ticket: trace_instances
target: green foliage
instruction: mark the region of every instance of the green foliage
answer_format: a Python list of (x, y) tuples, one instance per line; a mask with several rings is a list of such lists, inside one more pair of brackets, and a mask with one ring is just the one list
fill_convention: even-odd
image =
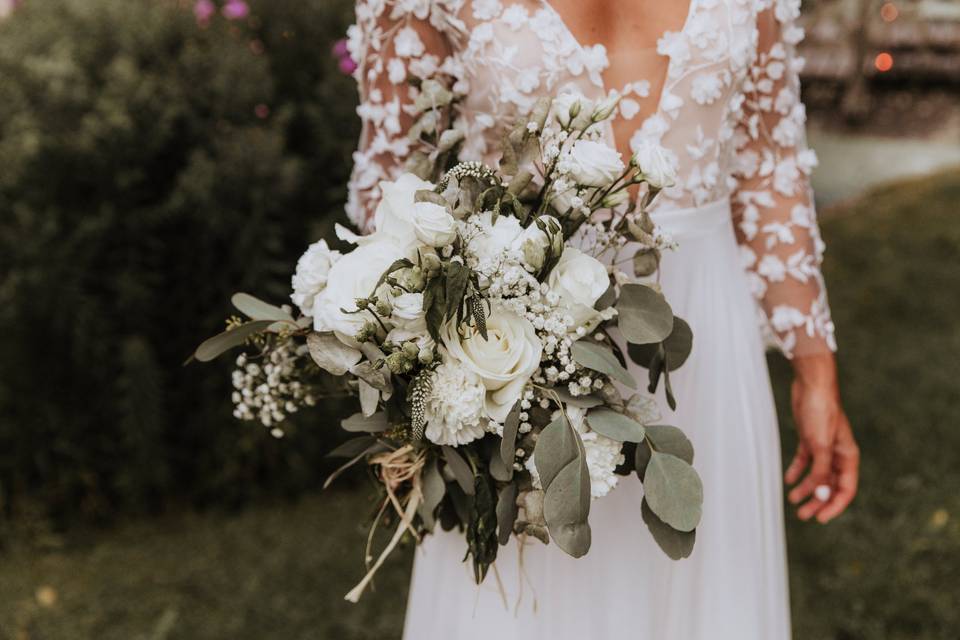
[(55, 515), (105, 515), (118, 509), (159, 507), (171, 496), (233, 502), (267, 487), (292, 490), (317, 484), (323, 472), (315, 462), (331, 443), (328, 429), (291, 430), (290, 439), (278, 446), (259, 426), (234, 422), (229, 401), (229, 363), (183, 369), (179, 366), (203, 333), (221, 328), (230, 293), (239, 287), (284, 302), (291, 272), (308, 239), (319, 236), (340, 212), (356, 134), (353, 80), (339, 73), (328, 49), (350, 21), (350, 2), (289, 0), (254, 2), (252, 19), (238, 24), (216, 17), (206, 29), (199, 28), (190, 12), (171, 3), (142, 0), (32, 0), (0, 25), (0, 331), (0, 493), (10, 502), (29, 495), (46, 502)]

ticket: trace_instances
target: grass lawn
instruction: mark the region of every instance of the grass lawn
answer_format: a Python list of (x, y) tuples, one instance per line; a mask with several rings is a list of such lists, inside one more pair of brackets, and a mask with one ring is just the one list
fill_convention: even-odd
[[(823, 230), (830, 249), (827, 272), (839, 331), (844, 396), (863, 449), (863, 490), (852, 511), (828, 528), (789, 520), (789, 538), (796, 639), (801, 640), (955, 639), (960, 636), (960, 429), (960, 296), (960, 172), (883, 188), (828, 215)], [(399, 553), (381, 573), (377, 590), (354, 607), (340, 598), (358, 577), (365, 530), (358, 526), (371, 507), (356, 490), (309, 497), (295, 504), (261, 505), (238, 514), (174, 515), (122, 525), (108, 531), (76, 531), (61, 539), (14, 536), (0, 556), (0, 638), (15, 640), (270, 640), (399, 638), (410, 552)], [(787, 364), (772, 358), (781, 407), (786, 407)], [(784, 445), (789, 452), (795, 442), (788, 416), (783, 415)]]

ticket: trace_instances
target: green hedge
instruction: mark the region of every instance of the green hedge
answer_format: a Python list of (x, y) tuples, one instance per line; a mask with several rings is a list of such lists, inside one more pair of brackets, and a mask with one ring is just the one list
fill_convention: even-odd
[(228, 364), (180, 366), (198, 341), (221, 328), (232, 290), (249, 290), (283, 302), (297, 256), (339, 216), (357, 130), (354, 81), (338, 71), (329, 49), (350, 23), (352, 2), (324, 0), (259, 0), (245, 21), (231, 22), (219, 15), (201, 29), (187, 4), (149, 0), (30, 0), (0, 27), (0, 455), (0, 503), (8, 513), (27, 502), (43, 504), (54, 517), (103, 516), (119, 511), (159, 508), (171, 499), (234, 503), (264, 491), (296, 491), (318, 482), (319, 460), (334, 431), (322, 425), (323, 411), (302, 418), (303, 427), (278, 444), (260, 427), (231, 419)]

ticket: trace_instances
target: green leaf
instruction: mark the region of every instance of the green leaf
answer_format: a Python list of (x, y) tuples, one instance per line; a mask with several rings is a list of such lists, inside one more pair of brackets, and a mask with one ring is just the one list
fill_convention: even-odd
[(690, 532), (699, 524), (702, 514), (703, 492), (702, 482), (693, 467), (681, 459), (669, 454), (661, 453), (655, 450), (652, 454), (643, 481), (646, 499), (651, 509), (664, 523), (681, 532)]
[(360, 436), (346, 441), (328, 453), (325, 457), (340, 457), (349, 458), (357, 455), (364, 451), (372, 445), (377, 442), (377, 438), (370, 436)]
[(604, 436), (620, 442), (633, 442), (638, 443), (643, 441), (645, 437), (645, 430), (643, 425), (629, 417), (606, 407), (589, 410), (586, 416), (587, 422), (591, 429)]
[(375, 293), (378, 288), (395, 272), (401, 269), (412, 267), (413, 263), (409, 259), (401, 258), (402, 259), (395, 260), (382, 274), (371, 292), (371, 296)]
[(561, 417), (552, 422), (539, 434), (534, 451), (534, 461), (541, 480), (542, 486), (546, 489), (561, 470), (579, 455), (578, 437), (568, 425), (565, 418)]
[(591, 530), (588, 523), (591, 495), (589, 472), (583, 455), (562, 468), (545, 492), (544, 503), (544, 516), (551, 536), (561, 549), (575, 558), (581, 557), (588, 552), (591, 542)]
[(622, 286), (617, 308), (618, 312), (618, 324), (622, 335), (628, 342), (636, 344), (646, 344), (662, 342), (671, 334), (674, 318), (671, 308), (663, 296), (650, 287), (639, 284), (627, 284)]
[(679, 560), (690, 556), (694, 547), (696, 536), (696, 531), (685, 532), (677, 531), (662, 521), (650, 508), (645, 498), (641, 506), (641, 515), (656, 542), (669, 558)]
[(500, 449), (500, 456), (504, 464), (511, 468), (515, 460), (517, 435), (520, 421), (518, 416), (521, 412), (519, 400), (510, 411), (505, 421), (502, 439)]
[(205, 362), (211, 361), (223, 353), (242, 344), (251, 336), (263, 332), (276, 321), (270, 320), (254, 320), (223, 332), (205, 341), (196, 349), (194, 356), (198, 361)]
[(633, 389), (637, 388), (637, 382), (633, 377), (619, 362), (609, 348), (591, 342), (577, 341), (571, 347), (571, 355), (576, 362), (587, 368), (607, 375)]
[(444, 445), (442, 448), (443, 455), (448, 467), (464, 493), (471, 496), (474, 495), (475, 487), (474, 473), (469, 465), (457, 451), (452, 447)]
[(440, 330), (444, 322), (445, 306), (445, 289), (443, 277), (435, 277), (429, 281), (424, 292), (424, 302), (425, 318), (428, 331), (433, 339), (438, 343), (442, 342), (440, 335)]
[(505, 545), (509, 542), (518, 513), (518, 508), (516, 503), (517, 493), (517, 485), (513, 482), (502, 487), (498, 493), (498, 498), (496, 512), (498, 523), (498, 540), (501, 545)]
[(646, 434), (648, 440), (652, 441), (653, 445), (657, 450), (677, 457), (692, 465), (694, 460), (694, 449), (691, 442), (681, 429), (667, 425), (647, 425)]
[(598, 310), (603, 310), (613, 305), (616, 301), (616, 294), (614, 286), (610, 285), (597, 301), (594, 305), (594, 308)]
[(307, 335), (307, 346), (312, 359), (321, 368), (335, 376), (343, 376), (363, 358), (360, 351), (344, 344), (332, 333), (314, 333)]
[(454, 318), (462, 306), (464, 297), (469, 283), (470, 269), (461, 263), (455, 262), (449, 262), (446, 271), (446, 295), (444, 316), (447, 321)]
[(488, 470), (491, 476), (498, 482), (509, 482), (513, 476), (513, 468), (512, 463), (508, 466), (503, 460), (497, 451), (490, 458), (488, 466)]
[(432, 531), (435, 526), (435, 513), (446, 492), (446, 485), (440, 473), (436, 458), (432, 458), (423, 471), (421, 490), (424, 498), (417, 509), (427, 529)]
[(637, 444), (635, 451), (634, 469), (642, 483), (645, 477), (647, 467), (651, 457), (652, 451), (647, 440), (644, 441)]
[(246, 315), (253, 320), (270, 320), (280, 322), (288, 322), (293, 323), (294, 319), (290, 313), (277, 306), (271, 305), (249, 294), (240, 292), (233, 295), (231, 301), (235, 308)]
[(342, 428), (350, 432), (356, 432), (379, 433), (387, 430), (389, 426), (385, 413), (380, 412), (366, 418), (362, 413), (354, 414), (341, 422)]
[[(679, 317), (675, 317), (673, 329), (667, 339), (663, 343), (671, 372), (680, 368), (687, 360), (692, 350), (693, 344), (693, 333), (688, 323)], [(628, 344), (628, 354), (633, 361), (643, 367), (649, 368), (659, 344), (648, 344), (644, 345)]]
[(573, 396), (564, 387), (557, 387), (553, 389), (565, 406), (568, 405), (580, 408), (589, 409), (605, 404), (602, 399), (592, 395)]

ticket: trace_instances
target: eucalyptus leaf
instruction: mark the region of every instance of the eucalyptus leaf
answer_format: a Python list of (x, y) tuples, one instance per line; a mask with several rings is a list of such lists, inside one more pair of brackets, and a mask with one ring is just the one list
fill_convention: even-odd
[(534, 462), (545, 490), (549, 487), (556, 475), (567, 465), (578, 457), (580, 444), (579, 437), (567, 423), (565, 419), (561, 417), (551, 423), (541, 431), (537, 440), (534, 452)]
[(474, 473), (469, 465), (457, 451), (452, 447), (446, 445), (441, 447), (443, 455), (448, 467), (458, 484), (466, 495), (474, 496), (475, 486)]
[(641, 516), (659, 547), (673, 560), (678, 560), (689, 557), (695, 545), (696, 531), (684, 532), (677, 531), (662, 521), (650, 508), (645, 498), (641, 505)]
[(342, 457), (349, 458), (357, 455), (364, 451), (372, 445), (377, 442), (377, 438), (370, 436), (359, 436), (346, 441), (328, 453), (325, 457)]
[(702, 482), (693, 467), (681, 459), (669, 454), (661, 453), (655, 450), (651, 455), (643, 481), (645, 495), (650, 508), (664, 523), (681, 532), (691, 532), (699, 523), (702, 515), (703, 493)]
[(646, 344), (662, 342), (671, 334), (674, 320), (673, 312), (664, 297), (649, 286), (638, 284), (626, 284), (621, 287), (621, 294), (617, 305), (618, 315), (618, 325), (621, 333), (628, 342), (636, 344)]
[(609, 348), (591, 342), (577, 341), (571, 347), (571, 355), (576, 362), (587, 368), (607, 375), (627, 386), (634, 389), (637, 387), (637, 382), (633, 377), (619, 362)]
[(263, 332), (275, 322), (271, 320), (254, 320), (223, 332), (205, 341), (196, 349), (194, 356), (198, 361), (205, 362), (211, 361), (223, 353), (242, 344), (253, 335)]
[(435, 513), (446, 492), (446, 484), (441, 476), (436, 458), (432, 458), (423, 471), (421, 489), (423, 498), (418, 510), (425, 527), (432, 531), (435, 526)]
[(611, 284), (595, 303), (594, 308), (598, 310), (604, 310), (613, 305), (616, 301), (616, 292), (614, 287)]
[(335, 376), (343, 376), (363, 358), (360, 351), (344, 344), (332, 333), (315, 333), (307, 335), (307, 346), (312, 359), (319, 367)]
[(507, 416), (504, 426), (500, 449), (500, 456), (504, 464), (512, 468), (516, 455), (516, 443), (520, 421), (519, 416), (521, 410), (519, 400), (513, 407)]
[(517, 498), (517, 485), (514, 483), (509, 483), (501, 488), (498, 493), (496, 512), (498, 523), (498, 540), (501, 545), (505, 545), (509, 542), (518, 513)]
[(694, 460), (694, 449), (692, 443), (682, 430), (676, 427), (667, 425), (647, 425), (646, 430), (647, 438), (657, 450), (677, 457), (692, 465)]
[(591, 530), (588, 523), (591, 495), (589, 474), (584, 455), (565, 466), (557, 475), (545, 493), (544, 502), (544, 515), (551, 537), (563, 551), (576, 558), (582, 557), (589, 551), (591, 540)]
[(281, 308), (265, 302), (249, 294), (240, 292), (233, 295), (231, 301), (235, 308), (246, 315), (253, 320), (271, 320), (279, 322), (286, 322), (295, 323), (294, 318), (290, 313)]
[(362, 414), (366, 417), (372, 416), (377, 410), (380, 397), (380, 391), (368, 384), (362, 379), (359, 380), (359, 397)]
[(385, 431), (390, 427), (385, 413), (381, 412), (366, 417), (363, 413), (356, 413), (340, 422), (343, 429), (350, 432), (356, 432), (379, 433)]
[(508, 482), (512, 479), (514, 470), (512, 464), (507, 466), (497, 451), (497, 453), (490, 458), (488, 468), (490, 474), (497, 482)]
[(604, 404), (604, 400), (593, 395), (572, 396), (567, 389), (561, 387), (553, 388), (553, 392), (557, 394), (563, 404), (585, 409), (589, 409), (600, 406)]
[[(693, 348), (693, 333), (688, 323), (680, 317), (675, 317), (672, 332), (663, 343), (666, 360), (669, 365), (669, 370), (674, 371), (680, 368), (687, 360)], [(659, 344), (648, 344), (644, 345), (628, 344), (628, 354), (633, 361), (641, 366), (649, 368)]]
[(364, 361), (350, 368), (350, 372), (358, 378), (374, 388), (384, 393), (386, 398), (393, 390), (390, 378), (389, 368), (382, 366), (378, 368), (370, 361)]
[(643, 425), (628, 416), (605, 407), (589, 410), (586, 416), (586, 420), (591, 429), (604, 436), (619, 442), (633, 442), (638, 443), (643, 441), (645, 437), (645, 430)]
[(635, 450), (634, 469), (641, 481), (645, 479), (646, 470), (650, 460), (652, 452), (649, 442), (645, 440), (645, 441), (637, 444)]

